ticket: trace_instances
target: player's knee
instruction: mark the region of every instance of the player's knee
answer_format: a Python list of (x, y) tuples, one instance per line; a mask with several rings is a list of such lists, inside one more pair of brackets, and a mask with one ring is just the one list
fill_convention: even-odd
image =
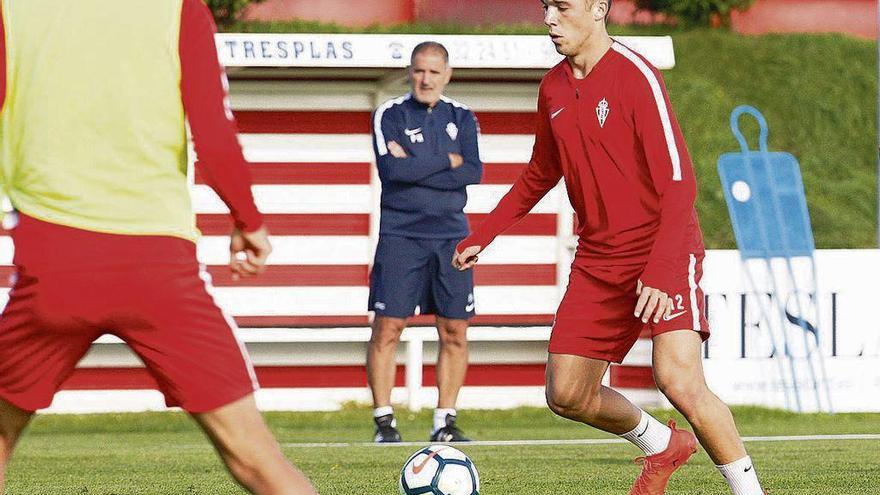
[(0, 461), (5, 461), (7, 457), (11, 454), (14, 442), (11, 438), (1, 431), (0, 432)]
[(10, 455), (16, 444), (22, 432), (23, 425), (13, 424), (6, 424), (2, 421), (0, 421), (0, 456), (7, 457)]
[(370, 341), (371, 346), (383, 348), (397, 345), (400, 339), (401, 334), (406, 324), (384, 323), (386, 324), (378, 325), (373, 329)]
[(370, 342), (370, 346), (376, 348), (386, 348), (396, 346), (399, 341), (399, 335), (391, 334), (386, 334), (375, 335), (375, 333), (371, 338)]
[(225, 464), (232, 475), (240, 484), (252, 490), (265, 484), (264, 466), (259, 463), (254, 461), (255, 456), (249, 456), (229, 453), (223, 456)]
[(452, 349), (462, 349), (466, 348), (467, 344), (466, 331), (444, 329), (439, 332), (439, 339), (442, 346)]
[(597, 397), (592, 396), (588, 394), (581, 394), (571, 390), (559, 390), (548, 386), (546, 393), (546, 400), (549, 408), (556, 414), (562, 417), (575, 420), (589, 422), (598, 409)]
[(271, 493), (271, 487), (282, 486), (285, 480), (285, 473), (288, 466), (286, 461), (281, 454), (270, 451), (260, 451), (256, 448), (246, 448), (234, 453), (228, 453), (223, 456), (225, 463), (233, 477), (241, 484), (254, 493)]
[(696, 408), (704, 394), (709, 391), (704, 384), (697, 383), (677, 382), (671, 380), (657, 383), (660, 390), (681, 413), (687, 417), (691, 415)]
[(570, 404), (565, 401), (563, 397), (553, 394), (548, 390), (545, 395), (547, 404), (550, 410), (557, 415), (564, 417), (568, 417)]

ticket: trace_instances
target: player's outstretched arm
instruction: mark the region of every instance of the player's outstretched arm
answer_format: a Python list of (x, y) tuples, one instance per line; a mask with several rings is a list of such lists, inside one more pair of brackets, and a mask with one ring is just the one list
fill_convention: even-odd
[(215, 28), (210, 12), (201, 1), (185, 1), (182, 14), (180, 44), (181, 74), (181, 91), (183, 103), (192, 134), (200, 171), (206, 182), (220, 197), (230, 210), (235, 225), (230, 244), (230, 267), (234, 278), (256, 275), (262, 271), (271, 248), (261, 214), (255, 204), (251, 188), (251, 177), (238, 140), (236, 127), (228, 99), (228, 89), (225, 74), (218, 61), (214, 41)]
[[(521, 220), (559, 181), (563, 176), (559, 161), (558, 154), (550, 125), (550, 119), (544, 97), (539, 93), (538, 112), (538, 120), (535, 143), (530, 161), (514, 184), (493, 210), (471, 235), (460, 242), (457, 247), (457, 252), (462, 255), (467, 252), (475, 258), (481, 249), (485, 248), (499, 235)], [(453, 262), (464, 269), (471, 267), (477, 261), (468, 256), (460, 260), (458, 253)], [(478, 248), (476, 252), (467, 250), (474, 247)]]

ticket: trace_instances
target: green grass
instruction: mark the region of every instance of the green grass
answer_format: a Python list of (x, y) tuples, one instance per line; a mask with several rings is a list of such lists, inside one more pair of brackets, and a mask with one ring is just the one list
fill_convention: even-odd
[[(788, 151), (800, 160), (817, 244), (819, 248), (868, 248), (877, 246), (877, 43), (838, 35), (784, 35), (744, 36), (723, 30), (611, 26), (612, 33), (622, 35), (670, 34), (674, 39), (677, 67), (664, 73), (673, 104), (688, 143), (699, 181), (698, 207), (708, 248), (734, 248), (734, 240), (716, 169), (717, 158), (724, 152), (739, 150), (728, 126), (729, 113), (739, 104), (753, 104), (765, 114), (770, 126), (769, 146), (772, 151)], [(226, 28), (232, 32), (350, 32), (452, 34), (546, 34), (541, 25), (472, 27), (451, 25), (417, 24), (353, 29), (330, 24), (295, 21), (278, 23), (239, 23)], [(753, 147), (757, 147), (757, 127), (748, 121), (744, 127)]]
[[(243, 494), (230, 479), (199, 430), (181, 413), (145, 414), (65, 416), (38, 416), (20, 443), (8, 473), (8, 495), (43, 494)], [(270, 413), (265, 416), (284, 447), (285, 454), (310, 476), (323, 495), (396, 494), (396, 477), (403, 462), (415, 447), (303, 447), (295, 444), (306, 442), (365, 442), (372, 436), (369, 409), (352, 408), (332, 413)], [(639, 468), (631, 462), (639, 452), (627, 443), (610, 445), (468, 446), (462, 448), (473, 458), (483, 477), (483, 494), (559, 495), (564, 494), (626, 494)], [(763, 479), (774, 495), (815, 494), (849, 495), (879, 493), (880, 440), (798, 442), (754, 442), (747, 444)], [(511, 411), (463, 411), (460, 423), (467, 433), (481, 440), (603, 438), (610, 437), (593, 429), (555, 417), (545, 409), (524, 408)], [(743, 435), (778, 435), (880, 433), (880, 414), (801, 415), (758, 408), (736, 408), (734, 412)], [(726, 494), (728, 489), (703, 451), (673, 479), (667, 494)], [(425, 410), (418, 414), (401, 414), (399, 420), (404, 440), (425, 441), (431, 413)], [(660, 410), (658, 417), (665, 418), (671, 413)]]
[[(801, 35), (746, 37), (723, 32), (702, 30), (675, 35), (677, 66), (665, 74), (671, 97), (699, 176), (698, 207), (707, 244), (711, 247), (734, 247), (734, 242), (716, 168), (720, 153), (739, 150), (727, 122), (731, 111), (738, 104), (752, 104), (763, 112), (770, 126), (769, 146), (772, 151), (789, 151), (800, 161), (817, 244), (821, 248), (840, 248), (877, 247), (877, 77), (876, 44), (836, 35), (811, 36)], [(757, 149), (757, 126), (750, 122), (744, 129), (752, 147)]]

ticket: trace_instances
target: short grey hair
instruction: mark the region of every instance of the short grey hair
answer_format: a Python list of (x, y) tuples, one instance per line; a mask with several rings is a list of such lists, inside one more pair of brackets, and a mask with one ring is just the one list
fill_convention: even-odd
[(411, 65), (417, 55), (426, 52), (435, 52), (441, 54), (447, 66), (449, 63), (449, 55), (448, 51), (444, 45), (438, 42), (432, 41), (426, 41), (418, 44), (413, 50), (411, 56)]

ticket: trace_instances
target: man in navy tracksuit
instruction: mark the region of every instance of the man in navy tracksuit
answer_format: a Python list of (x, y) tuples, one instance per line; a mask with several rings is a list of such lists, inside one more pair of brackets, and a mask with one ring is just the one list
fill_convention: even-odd
[(474, 314), (473, 275), (453, 268), (450, 264), (457, 243), (470, 233), (463, 209), (467, 200), (466, 185), (480, 183), (482, 171), (478, 148), (478, 124), (472, 110), (441, 95), (452, 75), (446, 49), (440, 43), (424, 42), (413, 50), (409, 72), (412, 92), (377, 107), (373, 117), (373, 141), (379, 175), (382, 183), (380, 235), (371, 276), (369, 309), (376, 313), (367, 358), (369, 383), (373, 394), (377, 442), (400, 442), (390, 400), (396, 372), (395, 351), (407, 319), (418, 310), (420, 314), (435, 314), (440, 343), (437, 370), (439, 397), (434, 416), (431, 441), (467, 441), (456, 425), (455, 403), (466, 373), (468, 358), (466, 334), (469, 320)]

